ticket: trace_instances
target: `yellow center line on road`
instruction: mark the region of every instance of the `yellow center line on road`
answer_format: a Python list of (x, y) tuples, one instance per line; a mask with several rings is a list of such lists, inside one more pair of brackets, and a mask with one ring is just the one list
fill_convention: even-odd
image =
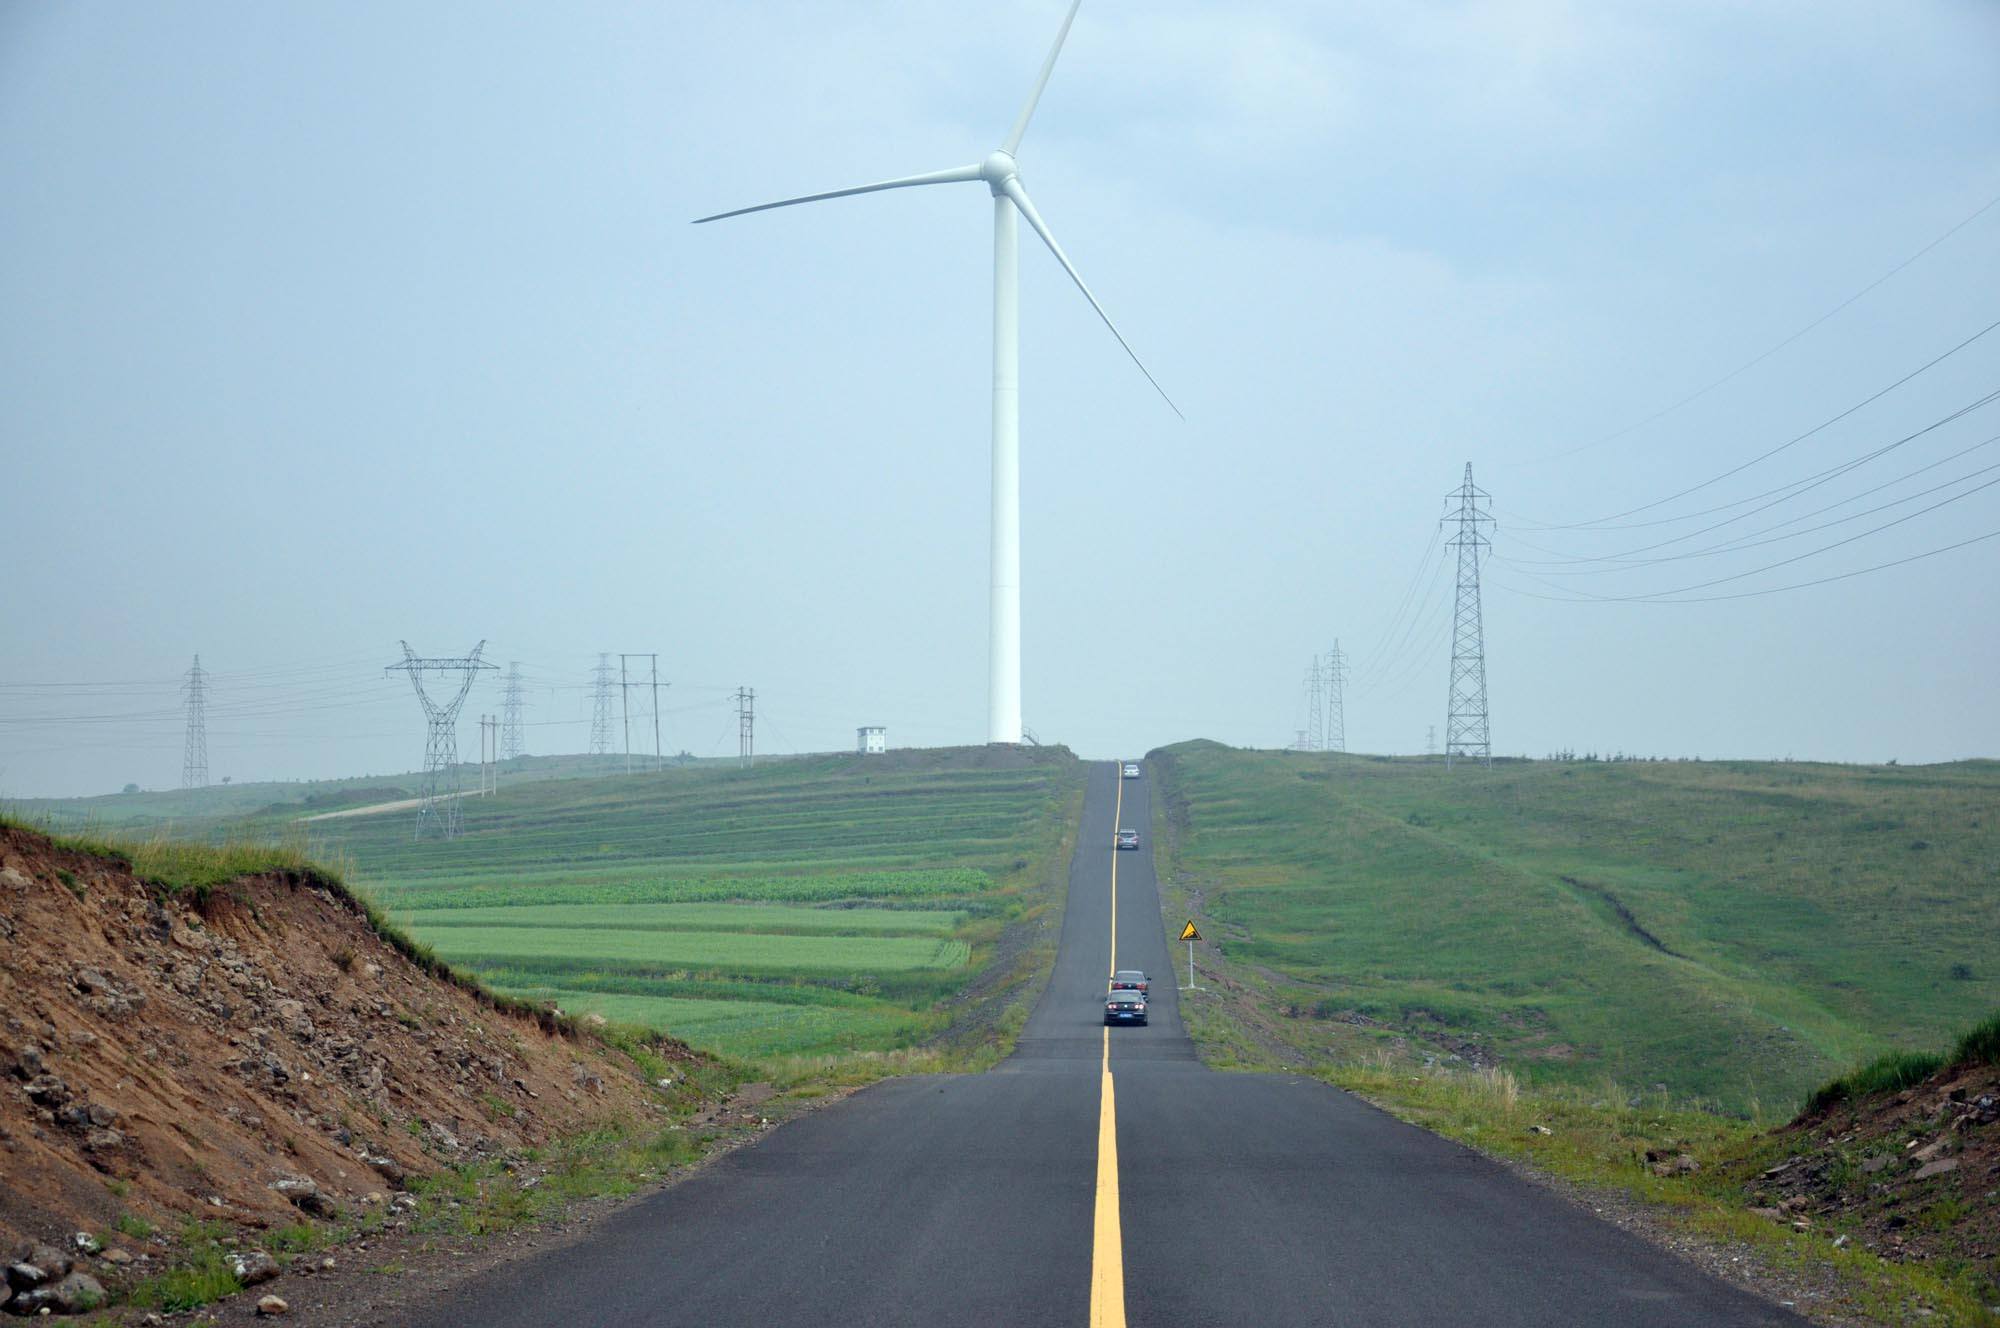
[[(1125, 1328), (1126, 1322), (1116, 1140), (1115, 1094), (1110, 1064), (1109, 1025), (1103, 1029), (1098, 1147), (1090, 1311), (1090, 1328)], [(1114, 844), (1112, 849), (1110, 902), (1111, 914), (1110, 971), (1116, 972), (1117, 880), (1117, 834), (1122, 818), (1122, 767), (1118, 767), (1118, 791), (1114, 814)]]

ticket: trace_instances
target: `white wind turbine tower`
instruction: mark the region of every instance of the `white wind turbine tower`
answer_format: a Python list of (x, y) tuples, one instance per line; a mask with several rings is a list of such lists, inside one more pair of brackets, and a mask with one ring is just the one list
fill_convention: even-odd
[(1016, 744), (1022, 740), (1021, 681), (1018, 361), (1019, 357), (1017, 215), (1027, 220), (1146, 378), (1177, 415), (1181, 414), (1117, 329), (1063, 251), (1020, 181), (1016, 154), (1082, 0), (1073, 0), (1029, 97), (1000, 147), (975, 164), (787, 199), (699, 218), (697, 224), (805, 203), (898, 188), (978, 181), (987, 184), (993, 197), (994, 255), (989, 742)]

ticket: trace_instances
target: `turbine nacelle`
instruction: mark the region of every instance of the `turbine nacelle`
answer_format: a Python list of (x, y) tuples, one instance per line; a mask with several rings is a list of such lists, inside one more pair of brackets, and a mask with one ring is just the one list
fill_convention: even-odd
[(1003, 149), (995, 149), (978, 166), (978, 178), (987, 183), (996, 197), (1006, 193), (1004, 187), (1007, 181), (1018, 178), (1018, 164), (1012, 153)]

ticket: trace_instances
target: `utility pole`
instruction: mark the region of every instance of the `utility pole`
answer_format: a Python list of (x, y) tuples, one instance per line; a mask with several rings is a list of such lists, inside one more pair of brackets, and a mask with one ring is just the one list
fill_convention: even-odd
[(492, 746), (493, 717), (481, 713), (479, 717), (480, 741), (480, 783), (479, 794), (482, 798), (489, 793), (489, 752)]
[[(404, 661), (385, 667), (385, 672), (406, 672), (427, 717), (427, 733), (425, 776), (415, 830), (417, 839), (433, 833), (444, 839), (456, 838), (462, 827), (458, 762), (456, 758), (456, 722), (464, 701), (480, 671), (497, 667), (481, 660), (484, 640), (466, 657), (419, 658), (403, 641)], [(446, 700), (433, 699), (424, 688), (425, 673), (458, 674), (457, 687)]]
[(593, 713), (589, 750), (591, 755), (608, 755), (611, 729), (611, 681), (608, 651), (601, 654), (595, 674)]
[(207, 682), (197, 653), (183, 683), (186, 713), (186, 727), (183, 768), (181, 785), (183, 789), (206, 788), (209, 782), (205, 729), (205, 699)]
[(1350, 668), (1337, 639), (1328, 655), (1324, 671), (1326, 702), (1326, 718), (1324, 738), (1324, 750), (1340, 753), (1346, 752), (1344, 733), (1344, 685)]
[(1481, 507), (1491, 496), (1474, 485), (1471, 462), (1466, 463), (1461, 487), (1446, 497), (1458, 506), (1443, 517), (1443, 523), (1457, 522), (1457, 531), (1446, 546), (1458, 550), (1457, 579), (1445, 749), (1447, 769), (1460, 759), (1475, 760), (1490, 769), (1491, 751), (1479, 570), (1481, 551), (1491, 546), (1481, 527), (1492, 525), (1493, 517)]
[(739, 761), (746, 766), (754, 766), (754, 724), (755, 690), (739, 686), (736, 696), (739, 724)]
[(1305, 681), (1307, 696), (1307, 730), (1303, 748), (1308, 751), (1323, 750), (1325, 738), (1321, 662), (1316, 654), (1310, 662)]
[(520, 674), (520, 663), (514, 660), (510, 665), (505, 685), (503, 705), (504, 724), (502, 741), (497, 754), (507, 760), (518, 759), (523, 753), (523, 725), (524, 687)]
[[(630, 685), (650, 686), (652, 699), (652, 720), (655, 742), (655, 772), (663, 769), (660, 726), (659, 697), (660, 682), (658, 678), (657, 653), (621, 652), (619, 658), (621, 699), (625, 696)], [(628, 681), (629, 673), (628, 660), (644, 657), (649, 660), (650, 682)], [(629, 719), (629, 705), (626, 705), (625, 731), (626, 763), (627, 774), (632, 772)]]

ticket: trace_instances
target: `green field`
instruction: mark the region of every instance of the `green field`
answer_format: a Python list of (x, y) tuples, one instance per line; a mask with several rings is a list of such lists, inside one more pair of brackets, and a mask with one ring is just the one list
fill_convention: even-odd
[(649, 973), (688, 971), (836, 979), (849, 974), (963, 967), (970, 955), (966, 942), (923, 938), (767, 934), (758, 929), (758, 905), (744, 907), (743, 931), (682, 933), (654, 930), (631, 932), (605, 927), (592, 916), (591, 906), (577, 906), (578, 925), (431, 927), (424, 912), (397, 915), (407, 929), (461, 967), (539, 966), (550, 972), (591, 971)]
[(486, 928), (490, 927), (598, 929), (680, 932), (739, 932), (752, 930), (767, 934), (867, 936), (949, 933), (970, 914), (944, 909), (823, 908), (741, 903), (701, 904), (595, 903), (587, 920), (579, 920), (574, 906), (567, 904), (472, 907), (431, 906), (398, 919), (431, 930), (453, 927)]
[(1499, 1061), (1532, 1078), (1589, 1082), (1605, 1078), (1742, 1107), (1788, 1108), (1823, 1080), (1889, 1049), (1935, 1045), (2000, 1002), (2000, 766), (1989, 762), (1915, 768), (1746, 763), (1501, 762), (1490, 770), (1411, 760), (1239, 751), (1195, 742), (1157, 752), (1167, 906), (1194, 903), (1260, 1025), (1255, 1037), (1335, 1060), (1401, 1040), (1416, 1054)]
[[(453, 842), (415, 841), (409, 811), (302, 823), (313, 855), (343, 864), (349, 879), (417, 939), (502, 991), (613, 1019), (643, 1022), (727, 1056), (759, 1062), (889, 1051), (920, 1045), (946, 1028), (958, 998), (1000, 958), (1019, 957), (1001, 940), (1051, 907), (1066, 867), (1061, 850), (1080, 804), (1081, 768), (1067, 753), (964, 750), (773, 760), (748, 768), (712, 764), (630, 776), (524, 781), (464, 804), (464, 834)], [(204, 834), (299, 830), (295, 809), (267, 809), (254, 818), (204, 827)]]

